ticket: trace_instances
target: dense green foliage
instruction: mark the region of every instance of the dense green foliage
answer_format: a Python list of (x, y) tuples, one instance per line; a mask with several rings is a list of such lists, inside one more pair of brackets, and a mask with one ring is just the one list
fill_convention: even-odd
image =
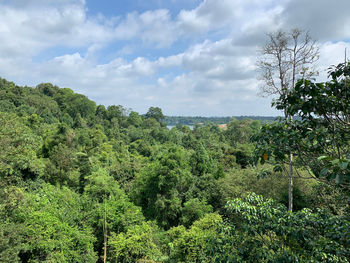
[(283, 95), (274, 102), (277, 109), (282, 109), (292, 116), (299, 116), (298, 120), (279, 121), (263, 127), (263, 131), (256, 138), (258, 145), (257, 152), (259, 158), (265, 153), (274, 158), (276, 162), (282, 164), (286, 162), (286, 152), (292, 152), (296, 157), (295, 164), (306, 168), (310, 170), (310, 175), (329, 182), (334, 182), (350, 191), (350, 149), (349, 145), (350, 139), (350, 112), (349, 108), (350, 96), (349, 90), (350, 64), (347, 64), (340, 64), (330, 72), (331, 80), (324, 83), (315, 83), (309, 80), (300, 80), (292, 91), (285, 95)]
[[(225, 129), (219, 128), (214, 121), (190, 129), (179, 122), (173, 129), (166, 128), (166, 118), (159, 107), (151, 107), (145, 116), (116, 105), (107, 106), (97, 105), (86, 97), (66, 88), (62, 89), (46, 82), (34, 88), (19, 86), (0, 78), (0, 262), (103, 262), (104, 251), (108, 262), (348, 262), (350, 243), (348, 171), (348, 127), (336, 122), (335, 128), (345, 130), (332, 138), (328, 134), (330, 126), (326, 126), (323, 117), (308, 108), (292, 128), (285, 129), (282, 123), (273, 123), (262, 127), (260, 120), (244, 119), (229, 119)], [(296, 168), (300, 177), (295, 180), (295, 213), (287, 212), (287, 180), (281, 173), (284, 155), (299, 144), (304, 155), (297, 155)], [(317, 137), (307, 143), (310, 133), (295, 134), (295, 127), (302, 127), (305, 132), (312, 130), (322, 139), (319, 146)], [(348, 83), (337, 75), (332, 83), (339, 88)], [(280, 101), (289, 110), (299, 112), (299, 108), (289, 108), (290, 102), (287, 97)], [(255, 165), (257, 158), (268, 152), (265, 164)], [(339, 184), (325, 183), (318, 177), (336, 178)], [(344, 105), (350, 105), (345, 97), (336, 98), (330, 109), (341, 99)], [(338, 158), (332, 149), (336, 144), (343, 154)], [(308, 81), (297, 85), (317, 86)], [(313, 175), (313, 179), (302, 179), (308, 176), (308, 171)], [(249, 141), (253, 135), (258, 143)], [(322, 147), (323, 151), (313, 154)], [(297, 105), (304, 105), (302, 100)]]

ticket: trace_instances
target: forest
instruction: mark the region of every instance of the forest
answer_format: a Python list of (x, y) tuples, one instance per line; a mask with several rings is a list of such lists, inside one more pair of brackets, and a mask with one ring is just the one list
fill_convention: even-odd
[[(151, 107), (144, 116), (120, 106), (102, 106), (67, 88), (60, 88), (46, 82), (35, 87), (20, 86), (0, 78), (0, 262), (350, 262), (350, 158), (349, 154), (350, 128), (350, 93), (349, 84), (350, 64), (343, 63), (333, 68), (328, 82), (316, 83), (310, 80), (298, 81), (293, 92), (275, 101), (274, 106), (299, 117), (288, 123), (283, 119), (263, 124), (257, 120), (246, 119), (242, 120), (231, 119), (225, 130), (213, 123), (197, 126), (192, 130), (180, 124), (169, 130), (164, 121), (165, 117), (159, 107)], [(285, 174), (287, 154), (294, 153), (294, 166), (293, 211), (288, 211), (288, 179)]]

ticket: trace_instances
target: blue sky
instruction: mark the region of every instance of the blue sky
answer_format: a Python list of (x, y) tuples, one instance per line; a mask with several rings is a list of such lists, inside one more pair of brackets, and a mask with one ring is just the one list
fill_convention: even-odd
[(99, 104), (109, 105), (116, 104), (143, 113), (151, 106), (161, 107), (165, 115), (210, 116), (261, 115), (280, 115), (270, 106), (272, 97), (264, 98), (258, 96), (260, 85), (256, 64), (259, 48), (267, 41), (266, 33), (275, 31), (281, 28), (285, 30), (296, 27), (308, 30), (313, 38), (317, 40), (320, 50), (320, 59), (317, 64), (317, 68), (320, 73), (319, 79), (324, 80), (326, 76), (325, 69), (344, 60), (344, 49), (350, 50), (350, 0), (338, 0), (334, 2), (327, 0), (173, 0), (120, 0), (116, 1), (96, 0), (0, 0), (0, 76), (21, 85), (35, 86), (43, 82), (50, 82), (61, 87), (68, 87), (87, 96)]

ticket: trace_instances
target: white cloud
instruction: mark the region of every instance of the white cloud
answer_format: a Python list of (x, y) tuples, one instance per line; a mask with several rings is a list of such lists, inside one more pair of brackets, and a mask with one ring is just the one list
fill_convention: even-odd
[(174, 42), (178, 36), (175, 25), (171, 18), (169, 11), (164, 9), (158, 9), (160, 10), (148, 11), (141, 14), (134, 12), (127, 15), (126, 19), (121, 22), (115, 29), (115, 34), (118, 39), (124, 39), (140, 38), (144, 43), (149, 44), (155, 44), (159, 47), (164, 47), (168, 46)]
[(192, 10), (183, 10), (179, 13), (178, 18), (178, 22), (183, 30), (189, 34), (194, 33), (204, 33), (210, 30), (224, 26), (233, 22), (233, 18), (238, 17), (242, 10), (241, 9), (240, 1), (230, 0), (223, 0), (219, 1), (211, 0), (205, 0), (196, 8)]
[(311, 34), (320, 41), (335, 40), (340, 41), (338, 40), (350, 39), (350, 26), (349, 28), (350, 20), (349, 14), (350, 6), (350, 0), (344, 0), (331, 1), (327, 0), (310, 0), (306, 1), (300, 0), (290, 0), (284, 9), (283, 15), (286, 20), (285, 26), (297, 26), (311, 31)]
[(70, 1), (62, 1), (63, 5), (58, 6), (46, 5), (24, 5), (28, 8), (16, 8), (16, 6), (0, 5), (1, 12), (0, 21), (0, 33), (2, 37), (2, 42), (0, 45), (0, 52), (1, 56), (16, 57), (31, 57), (37, 54), (44, 49), (59, 45), (68, 46), (83, 46), (107, 42), (112, 39), (112, 31), (110, 27), (96, 23), (95, 21), (91, 20), (86, 17), (84, 5), (77, 1)]
[[(0, 0), (0, 33), (2, 37), (0, 44), (0, 76), (8, 78), (21, 84), (37, 84), (41, 82), (52, 82), (62, 87), (69, 87), (103, 104), (121, 104), (144, 113), (149, 106), (160, 106), (166, 114), (205, 115), (233, 115), (248, 114), (267, 115), (276, 113), (270, 106), (270, 99), (257, 98), (258, 86), (255, 63), (258, 47), (263, 45), (265, 38), (264, 34), (280, 27), (285, 28), (300, 25), (319, 38), (321, 55), (319, 66), (324, 78), (326, 74), (324, 70), (330, 65), (343, 61), (345, 46), (350, 52), (350, 30), (345, 25), (350, 23), (347, 13), (350, 5), (349, 0), (340, 0), (337, 4), (341, 9), (334, 8), (329, 1), (273, 0), (264, 1), (256, 0), (204, 0), (193, 10), (182, 10), (176, 15), (165, 9), (157, 9), (144, 12), (132, 12), (122, 17), (106, 17), (102, 14), (92, 17), (87, 15), (87, 6), (83, 0), (62, 0), (56, 1), (32, 0), (28, 1), (16, 0), (12, 2)], [(54, 49), (58, 46), (71, 49), (60, 54), (54, 54), (42, 61), (36, 61), (35, 56), (44, 53), (46, 49)], [(115, 50), (101, 60), (99, 56), (105, 49), (113, 49), (114, 45), (122, 47)], [(149, 54), (139, 55), (144, 48)], [(174, 50), (174, 44), (180, 45)]]
[(350, 43), (348, 42), (325, 42), (327, 43), (323, 43), (320, 47), (320, 59), (317, 64), (318, 66), (317, 68), (321, 76), (317, 77), (318, 81), (325, 81), (327, 80), (327, 76), (328, 68), (333, 65), (338, 65), (339, 63), (343, 63), (345, 59), (345, 48), (347, 51), (347, 59), (349, 59), (350, 57)]
[[(185, 52), (167, 57), (163, 57), (153, 61), (140, 57), (130, 61), (119, 58), (105, 64), (97, 64), (78, 53), (56, 57), (43, 64), (37, 64), (31, 78), (45, 82), (51, 82), (62, 87), (70, 87), (79, 92), (86, 94), (99, 103), (110, 104), (122, 104), (138, 111), (145, 112), (149, 106), (158, 105), (162, 107), (165, 112), (176, 112), (189, 114), (210, 109), (217, 114), (223, 113), (230, 115), (229, 111), (221, 110), (221, 104), (231, 98), (237, 105), (239, 98), (252, 104), (256, 98), (256, 87), (250, 83), (255, 82), (254, 69), (254, 62), (246, 55), (249, 51), (237, 50), (233, 47), (230, 38), (215, 42), (207, 41), (189, 48)], [(172, 68), (173, 67), (188, 71), (179, 75), (163, 76), (158, 75), (159, 70)], [(155, 84), (144, 84), (145, 78)], [(243, 77), (237, 76), (246, 76), (248, 80)]]
[(234, 38), (233, 43), (237, 45), (250, 46), (255, 46), (259, 45), (265, 41), (266, 33), (275, 31), (281, 28), (283, 28), (281, 18), (281, 14), (283, 11), (283, 6), (277, 5), (271, 9), (267, 10), (260, 9), (256, 10), (250, 15), (248, 20), (241, 26), (240, 33), (237, 38)]
[(160, 58), (157, 62), (158, 66), (163, 67), (177, 66), (194, 73), (202, 75), (209, 79), (216, 79), (229, 80), (250, 78), (254, 76), (256, 52), (254, 48), (248, 47), (238, 47), (233, 45), (231, 39), (222, 39), (222, 40), (214, 42), (207, 40), (200, 44), (197, 44), (191, 47), (183, 53), (165, 58)]

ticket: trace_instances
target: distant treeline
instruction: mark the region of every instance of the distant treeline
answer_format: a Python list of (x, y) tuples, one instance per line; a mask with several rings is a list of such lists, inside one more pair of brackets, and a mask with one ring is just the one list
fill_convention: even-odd
[(277, 119), (279, 117), (273, 116), (240, 116), (214, 117), (188, 116), (166, 116), (164, 120), (165, 124), (167, 125), (174, 126), (178, 124), (185, 125), (193, 125), (199, 123), (207, 123), (222, 124), (229, 123), (231, 119), (241, 120), (245, 119), (258, 120), (262, 122), (271, 122)]

